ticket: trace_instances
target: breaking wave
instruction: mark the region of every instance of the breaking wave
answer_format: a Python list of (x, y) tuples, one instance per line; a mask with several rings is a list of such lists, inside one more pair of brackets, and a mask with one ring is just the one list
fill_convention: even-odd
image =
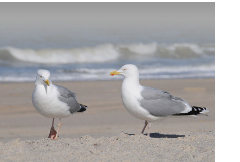
[(180, 59), (185, 59), (198, 57), (202, 57), (208, 55), (214, 55), (215, 49), (214, 45), (208, 45), (202, 46), (195, 44), (187, 43), (169, 44), (171, 45), (159, 44), (155, 42), (145, 44), (141, 43), (129, 44), (116, 44), (118, 45), (110, 44), (103, 44), (98, 46), (92, 47), (86, 47), (67, 49), (23, 49), (12, 47), (4, 47), (0, 48), (0, 62), (16, 62), (16, 61), (32, 63), (49, 64), (57, 64), (80, 63), (97, 63), (113, 61), (119, 59), (123, 59), (128, 58), (132, 56), (134, 57), (151, 56), (163, 58)]

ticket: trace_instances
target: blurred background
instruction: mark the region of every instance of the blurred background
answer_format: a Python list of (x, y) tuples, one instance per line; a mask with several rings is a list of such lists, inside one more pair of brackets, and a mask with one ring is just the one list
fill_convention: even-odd
[(130, 63), (138, 66), (141, 79), (196, 78), (211, 78), (215, 77), (215, 3), (206, 2), (178, 3), (165, 3), (161, 2), (157, 3), (1, 3), (0, 8), (0, 82), (31, 82), (35, 80), (36, 73), (39, 68), (50, 69), (52, 81), (65, 81), (72, 80), (77, 81), (123, 79), (120, 77), (112, 77), (108, 74), (113, 70), (119, 69), (122, 65)]

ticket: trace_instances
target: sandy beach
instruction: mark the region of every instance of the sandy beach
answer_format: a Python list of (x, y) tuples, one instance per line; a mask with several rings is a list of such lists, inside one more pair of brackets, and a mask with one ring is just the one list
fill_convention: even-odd
[[(209, 108), (208, 116), (167, 118), (164, 120), (152, 123), (150, 138), (140, 134), (144, 122), (133, 117), (127, 112), (122, 104), (121, 97), (121, 80), (117, 81), (53, 82), (66, 87), (75, 93), (79, 102), (88, 105), (87, 111), (83, 113), (78, 113), (63, 119), (58, 140), (53, 141), (46, 138), (48, 135), (51, 124), (51, 119), (46, 118), (37, 113), (32, 105), (31, 98), (32, 93), (35, 87), (34, 83), (1, 83), (0, 90), (0, 161), (101, 161), (200, 161), (214, 161), (215, 155), (215, 78), (210, 79), (186, 79), (164, 80), (140, 80), (141, 85), (155, 87), (169, 92), (173, 95), (184, 99), (194, 106), (203, 106)], [(56, 124), (59, 122), (57, 118)]]

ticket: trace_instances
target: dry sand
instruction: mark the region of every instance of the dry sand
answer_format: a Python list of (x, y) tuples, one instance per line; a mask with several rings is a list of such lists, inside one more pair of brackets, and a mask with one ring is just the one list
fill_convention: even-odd
[(162, 121), (152, 123), (151, 131), (152, 133), (150, 138), (139, 134), (143, 126), (144, 122), (135, 118), (128, 114), (122, 105), (120, 91), (122, 81), (102, 81), (80, 82), (55, 82), (55, 84), (63, 85), (75, 93), (80, 103), (88, 105), (87, 112), (75, 114), (62, 120), (59, 139), (55, 141), (46, 138), (49, 132), (51, 124), (51, 119), (46, 118), (37, 113), (31, 102), (31, 96), (35, 87), (34, 83), (1, 83), (0, 92), (0, 161), (104, 161), (203, 161), (214, 161), (215, 155), (215, 79), (183, 79), (179, 80), (140, 80), (141, 84), (158, 88), (169, 92), (175, 96), (181, 97), (186, 100), (192, 105), (207, 107), (210, 111), (209, 116), (168, 118)]

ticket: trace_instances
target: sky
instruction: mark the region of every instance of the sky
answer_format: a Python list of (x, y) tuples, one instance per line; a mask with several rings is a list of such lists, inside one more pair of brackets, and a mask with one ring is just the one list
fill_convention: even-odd
[(68, 3), (64, 2), (42, 3), (14, 3), (0, 3), (0, 46), (11, 46), (19, 48), (32, 48), (36, 49), (45, 48), (73, 48), (81, 46), (95, 46), (99, 44), (110, 43), (131, 43), (136, 42), (149, 43), (153, 42), (164, 43), (180, 42), (197, 43), (215, 43), (215, 2), (156, 2), (152, 3), (140, 2), (135, 2), (131, 3), (127, 2), (118, 3), (114, 2), (110, 3), (97, 2), (91, 3), (80, 2)]
[(206, 3), (201, 2), (199, 3), (195, 2), (191, 3), (184, 2), (172, 3), (174, 2), (168, 3), (161, 2), (149, 3), (90, 3), (77, 2), (75, 3), (1, 3), (0, 8), (0, 16), (1, 28), (75, 28), (113, 28), (130, 28), (135, 27), (150, 28), (154, 28), (166, 26), (166, 27), (174, 25), (180, 26), (200, 26), (206, 28), (214, 28), (215, 18), (215, 3), (206, 2)]

